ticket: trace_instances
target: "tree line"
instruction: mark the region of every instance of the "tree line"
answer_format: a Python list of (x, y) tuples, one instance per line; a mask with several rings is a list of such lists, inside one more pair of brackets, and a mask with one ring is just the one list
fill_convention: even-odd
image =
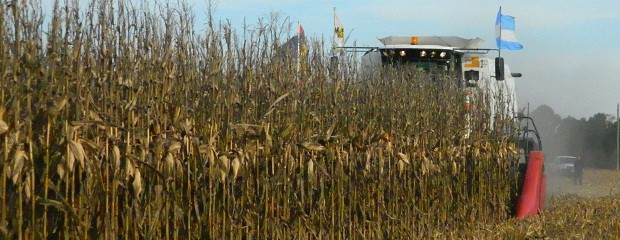
[(616, 165), (616, 161), (617, 121), (616, 116), (602, 113), (598, 113), (587, 119), (585, 118), (578, 119), (574, 117), (570, 116), (562, 118), (560, 115), (556, 114), (552, 108), (546, 105), (541, 105), (530, 113), (530, 117), (534, 120), (542, 140), (543, 149), (548, 159), (563, 155), (578, 156), (583, 159), (586, 167), (615, 169)]

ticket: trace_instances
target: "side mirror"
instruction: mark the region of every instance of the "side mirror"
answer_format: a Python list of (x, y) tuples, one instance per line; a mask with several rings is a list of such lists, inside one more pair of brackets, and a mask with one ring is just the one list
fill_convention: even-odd
[(518, 112), (517, 114), (517, 118), (520, 122), (525, 117), (523, 112)]
[(500, 81), (505, 79), (504, 74), (505, 76), (504, 65), (504, 59), (500, 57), (496, 57), (495, 60), (495, 76), (496, 80)]

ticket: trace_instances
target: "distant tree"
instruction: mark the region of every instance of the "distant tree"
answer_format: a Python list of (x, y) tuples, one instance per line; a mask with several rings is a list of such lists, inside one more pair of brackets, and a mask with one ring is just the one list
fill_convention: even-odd
[(542, 140), (543, 149), (546, 155), (552, 157), (557, 155), (561, 153), (560, 142), (556, 134), (556, 128), (559, 126), (562, 119), (558, 114), (556, 114), (552, 108), (546, 105), (541, 105), (534, 110), (529, 116), (534, 120), (537, 127)]
[(543, 145), (543, 149), (547, 158), (552, 158), (559, 155), (564, 155), (581, 156), (584, 160), (585, 167), (608, 168), (614, 168), (616, 159), (616, 123), (617, 119), (609, 115), (601, 113), (596, 114), (586, 120), (586, 118), (577, 119), (571, 116), (564, 118), (555, 113), (553, 109), (546, 105), (542, 105), (531, 112), (530, 116), (535, 122), (542, 140)]
[(548, 127), (554, 127), (563, 119), (557, 114), (556, 114), (552, 108), (546, 105), (542, 105), (538, 107), (529, 115), (537, 121), (537, 125), (541, 126), (545, 125)]
[(587, 121), (586, 138), (586, 157), (588, 157), (592, 167), (607, 168), (612, 166), (614, 153), (615, 142), (613, 138), (610, 138), (609, 132), (611, 132), (613, 128), (613, 124), (609, 115), (601, 113), (597, 113)]
[(617, 149), (616, 150), (617, 138), (617, 128), (618, 120), (614, 117), (609, 119), (608, 118), (608, 123), (607, 130), (605, 138), (606, 140), (604, 144), (606, 149), (609, 149), (609, 157), (611, 158), (610, 162), (612, 168), (615, 168)]
[(560, 151), (561, 155), (571, 155), (573, 156), (582, 155), (586, 148), (586, 143), (585, 138), (586, 132), (585, 127), (586, 123), (585, 119), (578, 120), (575, 118), (570, 116), (563, 119), (557, 128), (557, 134), (560, 147)]

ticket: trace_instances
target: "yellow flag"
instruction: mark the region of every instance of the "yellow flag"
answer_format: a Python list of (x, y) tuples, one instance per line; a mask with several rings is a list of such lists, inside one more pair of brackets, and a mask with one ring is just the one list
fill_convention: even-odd
[(343, 25), (339, 19), (335, 10), (334, 8), (334, 52), (339, 53), (342, 51), (339, 47), (343, 47), (345, 42), (345, 38), (344, 29)]

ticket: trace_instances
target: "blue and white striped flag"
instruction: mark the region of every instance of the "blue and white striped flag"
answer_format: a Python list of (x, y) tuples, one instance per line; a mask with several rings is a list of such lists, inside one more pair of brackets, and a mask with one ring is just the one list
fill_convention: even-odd
[(521, 50), (524, 46), (518, 42), (517, 42), (515, 34), (515, 18), (511, 16), (506, 15), (502, 15), (501, 8), (498, 12), (495, 25), (496, 39), (497, 45), (499, 49), (516, 50)]

